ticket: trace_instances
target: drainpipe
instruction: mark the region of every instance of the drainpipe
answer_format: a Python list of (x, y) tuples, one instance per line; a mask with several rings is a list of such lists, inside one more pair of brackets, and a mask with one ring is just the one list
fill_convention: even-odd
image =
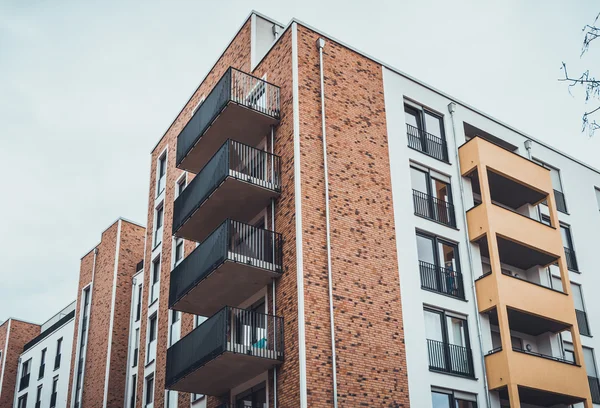
[[(275, 336), (276, 330), (276, 298), (275, 300), (276, 292), (276, 281), (274, 278), (272, 284), (272, 306), (273, 320), (274, 342), (276, 346), (276, 340)], [(274, 408), (277, 408), (277, 366), (274, 366), (273, 377), (273, 404)], [(275, 199), (271, 198), (271, 230), (274, 235), (275, 229)], [(271, 125), (271, 136), (270, 145), (271, 155), (274, 154), (274, 127)], [(274, 157), (271, 156), (271, 183), (275, 183), (274, 164)], [(275, 245), (271, 245), (273, 250), (273, 262), (275, 265)], [(273, 240), (276, 238), (273, 234)]]
[[(487, 408), (491, 408), (491, 403), (488, 386), (485, 359), (483, 352), (482, 332), (480, 318), (478, 309), (475, 285), (475, 278), (473, 273), (474, 269), (474, 264), (472, 250), (466, 226), (467, 224), (466, 211), (461, 211), (465, 228), (463, 228), (467, 245), (468, 260), (471, 273), (471, 288), (474, 301), (475, 318), (479, 345), (481, 351), (480, 356), (483, 369), (483, 379), (486, 403)], [(464, 187), (461, 175), (458, 147), (456, 136), (455, 118), (454, 115), (456, 108), (456, 104), (452, 102), (448, 104), (448, 109), (451, 117), (454, 146), (455, 159), (457, 166), (460, 193), (461, 197), (461, 201), (464, 206), (465, 200)]]
[(331, 250), (330, 215), (329, 204), (329, 186), (328, 173), (327, 148), (325, 114), (324, 74), (323, 61), (323, 49), (325, 45), (325, 41), (322, 37), (317, 40), (317, 46), (319, 50), (320, 74), (320, 85), (322, 128), (322, 141), (323, 149), (324, 171), (325, 199), (326, 231), (327, 260), (328, 276), (328, 287), (331, 337), (332, 361), (333, 397), (333, 407), (337, 408), (338, 404), (337, 391), (337, 375), (335, 339), (335, 328), (333, 304), (332, 281)]

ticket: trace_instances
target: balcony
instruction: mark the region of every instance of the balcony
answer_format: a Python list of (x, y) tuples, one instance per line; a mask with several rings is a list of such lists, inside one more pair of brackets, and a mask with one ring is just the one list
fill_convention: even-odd
[(450, 203), (432, 196), (426, 193), (413, 189), (413, 200), (415, 215), (417, 215), (452, 227), (456, 227), (456, 222), (453, 204)]
[(447, 144), (445, 140), (411, 125), (407, 124), (407, 128), (408, 146), (413, 149), (421, 152), (432, 157), (445, 162), (448, 162)]
[(574, 404), (584, 401), (589, 394), (588, 383), (585, 379), (587, 375), (582, 367), (560, 358), (524, 351), (517, 349), (507, 351), (499, 349), (492, 353), (488, 353), (485, 357), (485, 364), (489, 388), (493, 391), (499, 391), (501, 398), (508, 399), (507, 386), (509, 382), (518, 385), (520, 402), (540, 406), (553, 406), (557, 404)]
[(419, 261), (419, 267), (420, 271), (422, 288), (461, 299), (464, 299), (464, 291), (462, 274), (459, 272), (422, 261)]
[(474, 372), (472, 354), (470, 348), (429, 339), (427, 339), (429, 362), (429, 369), (435, 371), (463, 376), (474, 378)]
[(280, 88), (263, 80), (230, 67), (197, 109), (190, 120), (180, 133), (177, 140), (177, 168), (196, 173), (206, 164), (214, 152), (228, 138), (233, 138), (253, 146), (257, 145), (264, 137), (268, 135), (271, 127), (279, 122), (280, 112)]
[(169, 308), (208, 317), (229, 303), (237, 305), (282, 274), (282, 239), (280, 234), (232, 220), (226, 220), (171, 272), (169, 300)]
[(578, 272), (578, 265), (575, 253), (574, 251), (566, 247), (564, 247), (564, 249), (565, 257), (568, 269), (572, 271)]
[(218, 396), (283, 362), (283, 318), (226, 306), (168, 349), (167, 356), (165, 385), (167, 389), (185, 392)]
[(583, 335), (587, 336), (591, 336), (591, 332), (586, 312), (581, 310), (575, 309), (577, 323), (579, 331), (580, 334)]
[(232, 218), (246, 222), (267, 206), (272, 198), (276, 198), (280, 192), (280, 158), (265, 151), (254, 148), (232, 140), (227, 140), (206, 165), (175, 200), (172, 231), (175, 236), (200, 242), (226, 218)]

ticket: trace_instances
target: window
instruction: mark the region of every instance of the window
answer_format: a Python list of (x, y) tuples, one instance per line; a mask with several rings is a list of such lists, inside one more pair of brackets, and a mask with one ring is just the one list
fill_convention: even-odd
[(159, 292), (160, 274), (160, 255), (152, 263), (152, 271), (151, 280), (152, 278), (151, 287), (150, 302), (151, 304), (158, 299)]
[(89, 317), (90, 288), (89, 286), (83, 290), (82, 313), (82, 323), (80, 331), (80, 339), (81, 337), (78, 353), (79, 359), (77, 363), (76, 386), (74, 400), (75, 407), (79, 406), (81, 397), (81, 392), (83, 385), (83, 373), (85, 365), (85, 340), (87, 324)]
[(176, 189), (176, 198), (182, 193), (185, 188), (187, 184), (187, 174), (185, 171), (177, 182)]
[(149, 317), (148, 332), (148, 336), (147, 334), (148, 340), (147, 351), (147, 363), (149, 363), (155, 359), (156, 353), (156, 342), (155, 342), (157, 335), (157, 314), (155, 313)]
[(157, 171), (157, 196), (161, 194), (165, 187), (167, 158), (167, 154), (165, 151), (158, 160)]
[(443, 311), (425, 308), (424, 312), (426, 333), (429, 355), (429, 368), (433, 371), (440, 371), (464, 376), (473, 377), (474, 373), (467, 326), (467, 322), (465, 318), (456, 316)]
[(570, 227), (564, 224), (561, 224), (560, 227), (561, 234), (564, 247), (566, 261), (568, 269), (572, 271), (578, 272), (578, 266), (575, 252), (573, 246), (573, 242)]
[(174, 263), (176, 267), (182, 260), (184, 255), (184, 242), (182, 238), (175, 238), (175, 245), (174, 258), (175, 256)]
[[(491, 331), (492, 344), (493, 350), (495, 350), (502, 349), (501, 337), (499, 332), (497, 331)], [(515, 350), (523, 350), (523, 342), (521, 338), (514, 336), (511, 335), (511, 345), (514, 351)]]
[(47, 348), (44, 348), (41, 352), (40, 365), (39, 370), (38, 379), (40, 379), (44, 377), (45, 366), (45, 362), (46, 358)]
[(19, 385), (19, 391), (20, 391), (28, 387), (29, 383), (31, 366), (32, 362), (31, 358), (26, 361), (22, 363), (21, 369), (21, 373)]
[(26, 408), (27, 404), (27, 394), (25, 394), (18, 398), (18, 403), (17, 407), (20, 408)]
[(42, 390), (42, 385), (39, 385), (37, 389), (36, 396), (36, 403), (35, 407), (38, 408), (41, 406)]
[(571, 290), (573, 298), (579, 332), (582, 335), (591, 336), (591, 333), (588, 320), (587, 315), (584, 304), (582, 290), (580, 285), (571, 282)]
[(264, 382), (236, 396), (236, 407), (261, 407), (266, 406), (267, 402), (266, 385)]
[(597, 203), (599, 212), (600, 210), (600, 189), (598, 188), (596, 188), (594, 189)]
[(545, 163), (535, 159), (533, 161), (548, 169), (552, 180), (552, 185), (554, 190), (554, 194), (556, 203), (556, 210), (567, 214), (567, 209), (559, 170)]
[(405, 118), (407, 126), (408, 146), (413, 149), (417, 150), (437, 159), (443, 161), (448, 162), (448, 157), (442, 116), (426, 110), (411, 105), (405, 104)]
[(52, 391), (50, 404), (50, 408), (54, 408), (56, 405), (57, 396), (58, 380), (58, 376), (53, 377)]
[(132, 367), (136, 367), (138, 363), (139, 346), (140, 336), (140, 329), (136, 328), (134, 340), (134, 345), (133, 360)]
[(432, 390), (432, 408), (477, 408), (476, 396), (469, 394), (443, 390), (438, 391), (436, 390)]
[(136, 322), (140, 320), (141, 316), (141, 312), (142, 294), (142, 288), (143, 290), (142, 284), (139, 284), (138, 287), (137, 301), (136, 312), (136, 318), (135, 320)]
[(462, 277), (460, 267), (457, 244), (455, 244), (437, 237), (431, 236), (421, 233), (417, 233), (417, 248), (422, 287), (423, 289), (430, 290), (444, 294), (464, 299), (464, 293)]
[(180, 336), (180, 323), (179, 325), (180, 317), (180, 312), (175, 310), (171, 310), (171, 321), (169, 329), (169, 346), (173, 345), (173, 344), (179, 340)]
[(155, 224), (154, 246), (156, 246), (162, 242), (162, 238), (164, 215), (164, 209), (162, 204), (156, 209)]
[(61, 353), (63, 338), (60, 338), (57, 340), (56, 353), (54, 368), (55, 370), (59, 368), (61, 363)]
[(133, 373), (131, 380), (131, 394), (129, 407), (131, 408), (135, 408), (136, 398), (137, 379), (137, 375)]
[(205, 321), (207, 320), (207, 318), (202, 316), (195, 315), (194, 320), (194, 327), (197, 327)]
[(147, 406), (153, 403), (154, 383), (154, 374), (152, 374), (147, 377), (146, 376), (145, 385), (145, 405)]
[(456, 226), (455, 216), (451, 196), (449, 178), (440, 174), (431, 174), (431, 172), (411, 166), (411, 182), (413, 190), (413, 201), (415, 214), (453, 227)]

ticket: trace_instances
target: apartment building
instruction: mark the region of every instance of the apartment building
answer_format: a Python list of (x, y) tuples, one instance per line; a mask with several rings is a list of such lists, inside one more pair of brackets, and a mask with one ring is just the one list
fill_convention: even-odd
[(126, 379), (132, 279), (138, 269), (138, 264), (143, 257), (145, 228), (133, 222), (120, 218), (102, 232), (100, 242), (81, 258), (78, 289), (74, 320), (74, 334), (71, 348), (67, 350), (71, 355), (70, 371), (66, 403), (65, 407), (72, 408), (105, 408), (109, 407), (120, 408), (124, 406)]
[(152, 151), (144, 268), (136, 275), (132, 293), (129, 345), (127, 407), (348, 407), (352, 406), (481, 407), (561, 407), (600, 404), (594, 325), (598, 320), (594, 295), (593, 231), (600, 228), (600, 172), (426, 84), (295, 19), (284, 25), (253, 11)]
[(53, 408), (66, 407), (71, 359), (70, 351), (72, 347), (74, 328), (75, 302), (72, 302), (41, 325), (41, 333), (23, 346), (23, 351), (19, 358), (19, 366), (16, 377), (17, 383), (14, 401), (9, 405), (18, 408), (35, 408), (48, 407)]
[(8, 407), (12, 406), (15, 394), (15, 390), (18, 386), (17, 375), (19, 368), (19, 358), (24, 346), (40, 333), (41, 328), (40, 325), (13, 318), (9, 318), (0, 325), (0, 407)]

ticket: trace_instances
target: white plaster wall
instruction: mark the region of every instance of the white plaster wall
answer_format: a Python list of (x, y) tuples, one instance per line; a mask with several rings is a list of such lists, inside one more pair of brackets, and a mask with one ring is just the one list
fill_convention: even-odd
[[(453, 139), (452, 124), (447, 105), (453, 101), (406, 78), (384, 67), (383, 72), (385, 103), (390, 155), (393, 198), (406, 345), (411, 405), (421, 407), (431, 407), (430, 386), (436, 386), (477, 393), (480, 408), (486, 406), (484, 394), (483, 369), (475, 321), (478, 316), (471, 286), (472, 278), (482, 274), (478, 247), (469, 243), (466, 237), (463, 213), (473, 205), (470, 181), (460, 178), (455, 151), (465, 140), (463, 121), (519, 147), (517, 153), (526, 157), (525, 136), (461, 105), (456, 104), (455, 119), (456, 140)], [(569, 214), (559, 213), (559, 220), (570, 225), (580, 273), (570, 272), (570, 280), (581, 285), (592, 334), (600, 333), (600, 297), (595, 296), (595, 288), (600, 287), (600, 276), (594, 257), (600, 242), (595, 232), (600, 230), (600, 214), (593, 187), (600, 187), (600, 173), (537, 142), (533, 142), (532, 153), (533, 157), (559, 169)], [(429, 372), (422, 305), (430, 305), (468, 315), (469, 334), (474, 356), (476, 380), (464, 379), (447, 375)], [(422, 290), (419, 273), (414, 229), (421, 229), (458, 243), (467, 302)], [(409, 168), (411, 160), (451, 177), (452, 196), (456, 214), (458, 231), (414, 215)], [(443, 115), (450, 165), (407, 147), (406, 126), (404, 116), (404, 97)], [(492, 349), (488, 319), (481, 317), (483, 352)], [(583, 345), (595, 349), (597, 363), (600, 350), (600, 337), (581, 337)], [(467, 244), (471, 247), (473, 255), (473, 269), (469, 267)], [(460, 185), (462, 181), (464, 188), (465, 203), (461, 201)], [(583, 137), (576, 131), (572, 134), (564, 137)], [(498, 401), (492, 397), (492, 407), (499, 407)], [(534, 135), (540, 140), (545, 135)]]
[[(21, 354), (18, 372), (14, 403), (14, 407), (17, 407), (18, 398), (27, 393), (27, 408), (35, 408), (37, 387), (42, 384), (42, 407), (49, 407), (52, 390), (53, 377), (59, 376), (57, 392), (56, 408), (66, 408), (71, 361), (74, 329), (74, 319), (73, 318), (28, 350)], [(21, 373), (21, 363), (31, 358), (31, 365), (29, 386), (20, 392), (18, 390)], [(57, 348), (57, 340), (62, 337), (63, 340), (61, 348), (61, 358), (60, 367), (54, 371), (54, 365)], [(47, 348), (45, 360), (45, 369), (44, 376), (41, 380), (38, 377), (41, 360), (41, 353), (44, 348)]]

